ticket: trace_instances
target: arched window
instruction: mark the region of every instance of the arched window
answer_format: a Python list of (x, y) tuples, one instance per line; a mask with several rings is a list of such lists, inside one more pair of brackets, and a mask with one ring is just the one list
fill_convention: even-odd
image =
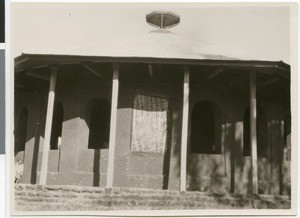
[(221, 118), (219, 109), (211, 103), (207, 101), (199, 101), (194, 107), (192, 112), (191, 123), (191, 153), (217, 154), (221, 154), (221, 122), (220, 118)]
[(24, 107), (24, 108), (21, 109), (18, 120), (17, 125), (16, 133), (15, 138), (15, 156), (18, 152), (26, 150), (25, 149), (26, 139), (27, 132), (28, 116), (28, 109)]
[[(269, 155), (268, 134), (268, 127), (266, 115), (262, 108), (258, 107), (257, 110), (257, 156), (260, 157), (268, 157)], [(250, 110), (251, 109), (247, 108), (244, 115), (244, 127), (243, 140), (244, 144), (243, 153), (244, 156), (251, 156), (250, 137)]]
[(102, 100), (97, 100), (91, 110), (90, 115), (90, 131), (89, 135), (88, 148), (91, 149), (103, 149), (108, 148), (109, 144), (110, 122), (110, 103), (106, 100), (100, 99)]
[(52, 124), (51, 132), (50, 147), (51, 150), (57, 150), (61, 142), (62, 131), (63, 121), (63, 117), (64, 113), (63, 106), (59, 101), (55, 100), (54, 105), (53, 117)]

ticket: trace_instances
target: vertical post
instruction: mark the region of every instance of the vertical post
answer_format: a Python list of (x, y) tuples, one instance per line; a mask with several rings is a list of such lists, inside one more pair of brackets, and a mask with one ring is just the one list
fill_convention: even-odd
[(186, 178), (187, 158), (187, 152), (188, 132), (188, 123), (189, 103), (189, 67), (185, 65), (184, 70), (184, 74), (183, 95), (183, 111), (182, 122), (181, 143), (181, 157), (180, 178), (180, 191), (186, 191)]
[(161, 16), (162, 16), (161, 19), (161, 23), (160, 27), (162, 30), (163, 26), (164, 14), (162, 11)]
[(254, 194), (258, 194), (258, 185), (257, 164), (257, 116), (256, 95), (256, 73), (251, 71), (250, 76), (250, 134), (251, 154), (251, 159), (252, 179), (252, 193)]
[(57, 66), (53, 66), (52, 68), (51, 66), (50, 82), (48, 98), (47, 109), (46, 119), (45, 130), (45, 134), (42, 158), (41, 169), (40, 177), (39, 182), (40, 185), (46, 185), (47, 178), (48, 162), (49, 153), (50, 147), (50, 143), (51, 133), (53, 114), (55, 95), (55, 90), (57, 74)]
[(111, 115), (110, 126), (109, 147), (108, 165), (107, 172), (107, 180), (106, 187), (108, 188), (112, 188), (113, 186), (114, 166), (115, 152), (116, 134), (117, 114), (118, 93), (119, 87), (119, 65), (117, 64), (113, 64), (113, 75), (112, 90), (112, 94)]

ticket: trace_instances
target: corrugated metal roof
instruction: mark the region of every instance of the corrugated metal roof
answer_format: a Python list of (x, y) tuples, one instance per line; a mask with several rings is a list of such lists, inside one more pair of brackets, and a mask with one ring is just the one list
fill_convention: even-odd
[(279, 60), (271, 60), (267, 57), (259, 56), (252, 56), (244, 51), (240, 51), (228, 48), (228, 47), (210, 43), (203, 42), (185, 37), (179, 35), (166, 30), (156, 30), (141, 35), (137, 35), (130, 37), (123, 37), (113, 38), (104, 41), (100, 41), (96, 44), (88, 42), (81, 42), (75, 45), (67, 45), (59, 50), (55, 50), (48, 47), (42, 48), (37, 51), (24, 51), (24, 53), (39, 54), (66, 55), (96, 56), (113, 57), (138, 57), (157, 58), (180, 59), (211, 60), (247, 60), (276, 61), (281, 61)]
[(19, 72), (27, 69), (58, 64), (64, 64), (88, 62), (108, 62), (131, 63), (149, 63), (170, 64), (193, 65), (229, 67), (251, 70), (260, 70), (258, 71), (274, 74), (278, 74), (286, 78), (290, 79), (290, 66), (278, 60), (270, 60), (266, 57), (259, 56), (252, 56), (244, 52), (231, 49), (225, 46), (202, 42), (197, 40), (183, 37), (178, 34), (173, 33), (167, 30), (160, 29), (147, 33), (130, 37), (122, 37), (114, 38), (104, 41), (100, 41), (96, 44), (88, 42), (79, 43), (75, 45), (67, 45), (58, 50), (47, 46), (37, 51), (27, 51), (15, 59), (15, 71)]

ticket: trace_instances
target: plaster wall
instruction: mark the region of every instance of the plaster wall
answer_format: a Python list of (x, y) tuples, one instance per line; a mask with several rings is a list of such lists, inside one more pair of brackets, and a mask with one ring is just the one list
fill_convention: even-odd
[[(187, 189), (211, 192), (222, 192), (245, 193), (250, 192), (250, 172), (251, 166), (250, 157), (243, 157), (243, 119), (245, 111), (249, 104), (249, 95), (247, 87), (240, 89), (227, 86), (225, 81), (220, 79), (202, 83), (191, 83), (190, 92), (189, 125), (191, 122), (191, 115), (194, 105), (201, 100), (207, 100), (213, 102), (220, 108), (221, 116), (220, 128), (221, 154), (199, 154), (191, 153), (190, 141), (188, 142)], [(62, 133), (62, 145), (60, 150), (50, 150), (47, 184), (64, 185), (105, 186), (108, 157), (108, 149), (88, 149), (89, 127), (90, 123), (89, 116), (93, 101), (98, 98), (105, 99), (111, 102), (111, 80), (100, 81), (96, 79), (89, 83), (82, 82), (79, 78), (69, 81), (59, 78), (57, 85), (56, 99), (62, 103), (64, 108), (64, 115)], [(170, 106), (168, 128), (167, 150), (165, 154), (155, 154), (131, 151), (131, 133), (133, 101), (137, 86), (120, 80), (117, 117), (116, 145), (114, 179), (114, 187), (134, 187), (179, 190), (180, 180), (180, 149), (182, 114), (182, 81), (161, 86), (160, 91), (170, 96)], [(258, 103), (265, 108), (268, 115), (268, 132), (270, 153), (268, 158), (258, 158), (259, 194), (276, 194), (288, 192), (288, 182), (284, 178), (284, 169), (288, 168), (288, 164), (282, 166), (283, 146), (282, 124), (287, 109), (273, 99), (260, 99)], [(37, 183), (39, 179), (43, 142), (47, 100), (47, 92), (38, 92), (19, 95), (15, 109), (16, 117), (23, 106), (27, 107), (29, 112), (27, 140), (25, 151), (24, 160), (24, 172), (21, 183)], [(154, 82), (148, 81), (143, 84), (144, 89), (152, 85), (160, 85)]]

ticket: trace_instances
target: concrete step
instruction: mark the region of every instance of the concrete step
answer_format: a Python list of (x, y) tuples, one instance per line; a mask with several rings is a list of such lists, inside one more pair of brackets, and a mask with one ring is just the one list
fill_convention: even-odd
[(125, 188), (119, 187), (108, 189), (101, 187), (56, 186), (45, 186), (22, 184), (15, 184), (15, 207), (17, 211), (49, 211), (53, 210), (68, 211), (75, 211), (79, 210), (87, 211), (91, 210), (95, 211), (100, 210), (161, 210), (184, 209), (250, 209), (254, 208), (265, 209), (289, 209), (291, 205), (290, 197), (286, 196), (247, 195), (225, 194), (194, 192), (189, 191), (183, 192), (172, 190), (143, 189), (139, 188)]

